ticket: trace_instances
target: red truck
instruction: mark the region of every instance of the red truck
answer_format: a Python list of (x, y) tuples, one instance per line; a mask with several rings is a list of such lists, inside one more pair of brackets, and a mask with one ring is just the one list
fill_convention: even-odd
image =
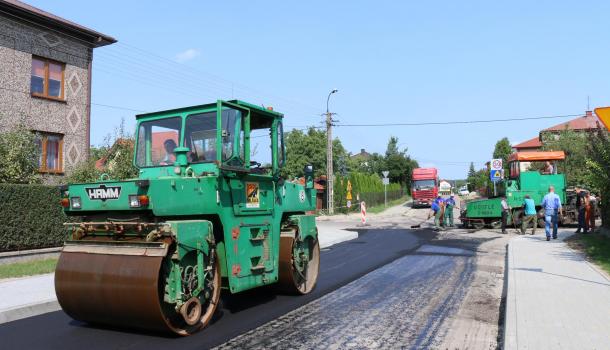
[(413, 201), (413, 207), (427, 206), (431, 206), (432, 202), (438, 195), (439, 186), (438, 171), (436, 168), (414, 168), (412, 174), (411, 194)]

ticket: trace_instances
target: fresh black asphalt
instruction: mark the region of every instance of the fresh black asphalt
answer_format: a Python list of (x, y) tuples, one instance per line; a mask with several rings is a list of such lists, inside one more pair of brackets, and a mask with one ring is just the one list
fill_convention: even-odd
[(262, 288), (231, 296), (225, 296), (217, 318), (204, 330), (195, 335), (183, 338), (158, 334), (144, 333), (132, 330), (104, 328), (92, 326), (73, 320), (61, 311), (46, 314), (1, 325), (0, 330), (1, 348), (12, 349), (76, 349), (83, 350), (106, 349), (205, 349), (222, 344), (239, 335), (254, 329), (316, 299), (321, 297), (397, 259), (414, 252), (418, 247), (434, 239), (436, 235), (430, 231), (420, 230), (414, 231), (394, 229), (373, 229), (361, 232), (358, 239), (338, 244), (322, 251), (320, 273), (317, 288), (307, 296), (291, 296), (278, 294), (268, 288)]

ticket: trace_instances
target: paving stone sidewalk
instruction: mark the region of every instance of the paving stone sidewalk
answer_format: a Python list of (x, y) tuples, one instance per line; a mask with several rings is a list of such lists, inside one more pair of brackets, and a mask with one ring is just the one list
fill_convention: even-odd
[(573, 234), (571, 229), (560, 230), (558, 239), (547, 242), (544, 233), (535, 235), (517, 236), (511, 240), (508, 247), (507, 268), (507, 290), (504, 344), (506, 349), (610, 349), (610, 281), (601, 271), (586, 261), (581, 254), (569, 248), (563, 240)]

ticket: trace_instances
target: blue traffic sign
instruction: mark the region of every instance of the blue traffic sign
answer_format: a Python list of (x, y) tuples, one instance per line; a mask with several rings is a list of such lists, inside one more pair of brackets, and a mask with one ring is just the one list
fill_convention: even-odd
[(503, 170), (491, 170), (490, 173), (490, 177), (491, 181), (496, 182), (501, 181), (503, 178)]

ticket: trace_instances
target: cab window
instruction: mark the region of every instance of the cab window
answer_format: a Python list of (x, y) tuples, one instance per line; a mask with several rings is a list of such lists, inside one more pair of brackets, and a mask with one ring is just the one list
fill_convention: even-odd
[[(217, 124), (216, 111), (209, 112), (190, 115), (186, 118), (185, 131), (184, 146), (191, 150), (188, 154), (189, 162), (194, 163), (217, 161), (217, 132), (218, 128)], [(241, 119), (241, 112), (233, 109), (224, 109), (221, 115), (221, 138), (222, 136), (221, 151), (222, 159), (223, 163), (231, 165), (243, 165), (243, 141), (239, 141), (243, 134), (241, 128), (242, 124)]]
[(175, 159), (174, 148), (178, 146), (181, 129), (181, 117), (175, 117), (171, 118), (141, 122), (138, 131), (138, 140), (136, 158), (136, 165), (139, 167), (161, 166), (174, 165)]

